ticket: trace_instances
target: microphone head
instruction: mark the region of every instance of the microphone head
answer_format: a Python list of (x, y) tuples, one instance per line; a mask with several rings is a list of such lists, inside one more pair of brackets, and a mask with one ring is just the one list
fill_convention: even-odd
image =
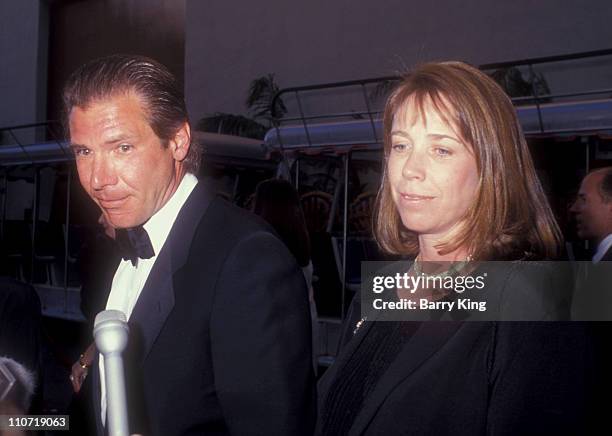
[(116, 310), (106, 310), (97, 314), (95, 318), (93, 332), (97, 348), (104, 355), (121, 352), (126, 348), (129, 329), (127, 322), (126, 316), (123, 312)]

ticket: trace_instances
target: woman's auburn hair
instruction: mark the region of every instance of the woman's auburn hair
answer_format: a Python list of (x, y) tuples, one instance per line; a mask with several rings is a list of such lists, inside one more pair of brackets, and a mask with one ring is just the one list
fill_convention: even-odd
[(474, 200), (466, 212), (464, 223), (455, 240), (442, 242), (437, 247), (441, 255), (465, 246), (474, 260), (531, 259), (554, 259), (559, 255), (562, 239), (560, 231), (538, 178), (513, 104), (497, 83), (481, 71), (462, 62), (441, 62), (424, 64), (404, 76), (389, 97), (384, 111), (383, 126), (384, 155), (382, 180), (377, 197), (374, 220), (374, 235), (382, 249), (392, 254), (415, 255), (419, 250), (417, 235), (403, 226), (390, 190), (387, 163), (391, 147), (391, 133), (394, 116), (402, 113), (408, 104), (414, 105), (423, 117), (425, 105), (429, 105), (447, 122), (456, 129), (475, 156), (479, 175), (479, 183)]

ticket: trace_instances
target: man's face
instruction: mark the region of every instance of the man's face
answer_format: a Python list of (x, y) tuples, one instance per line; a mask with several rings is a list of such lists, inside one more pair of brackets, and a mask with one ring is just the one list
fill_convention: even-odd
[(189, 148), (189, 126), (185, 124), (165, 148), (150, 126), (140, 99), (136, 94), (128, 92), (93, 102), (86, 107), (75, 107), (70, 111), (69, 122), (71, 145), (74, 151), (80, 182), (88, 194), (98, 205), (108, 223), (116, 228), (130, 228), (144, 223), (167, 202), (176, 189), (184, 172), (183, 162)]
[(598, 173), (593, 173), (586, 176), (581, 184), (578, 196), (570, 211), (575, 214), (578, 236), (583, 239), (593, 240), (598, 243), (609, 233), (612, 232), (612, 201), (605, 202), (599, 191), (599, 187), (604, 174)]

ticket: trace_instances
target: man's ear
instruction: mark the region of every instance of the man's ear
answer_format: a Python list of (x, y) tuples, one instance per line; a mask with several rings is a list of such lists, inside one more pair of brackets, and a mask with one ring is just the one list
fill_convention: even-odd
[(169, 146), (171, 150), (173, 157), (176, 161), (182, 162), (187, 157), (191, 142), (191, 133), (189, 124), (186, 121), (177, 131), (174, 137), (170, 141)]

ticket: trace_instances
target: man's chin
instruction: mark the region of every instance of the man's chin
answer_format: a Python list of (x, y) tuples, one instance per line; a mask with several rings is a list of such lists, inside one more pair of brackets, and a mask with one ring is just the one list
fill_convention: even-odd
[(137, 226), (142, 223), (140, 223), (138, 218), (126, 214), (116, 213), (109, 213), (107, 210), (105, 213), (107, 220), (113, 228), (118, 229), (123, 229), (132, 228)]

